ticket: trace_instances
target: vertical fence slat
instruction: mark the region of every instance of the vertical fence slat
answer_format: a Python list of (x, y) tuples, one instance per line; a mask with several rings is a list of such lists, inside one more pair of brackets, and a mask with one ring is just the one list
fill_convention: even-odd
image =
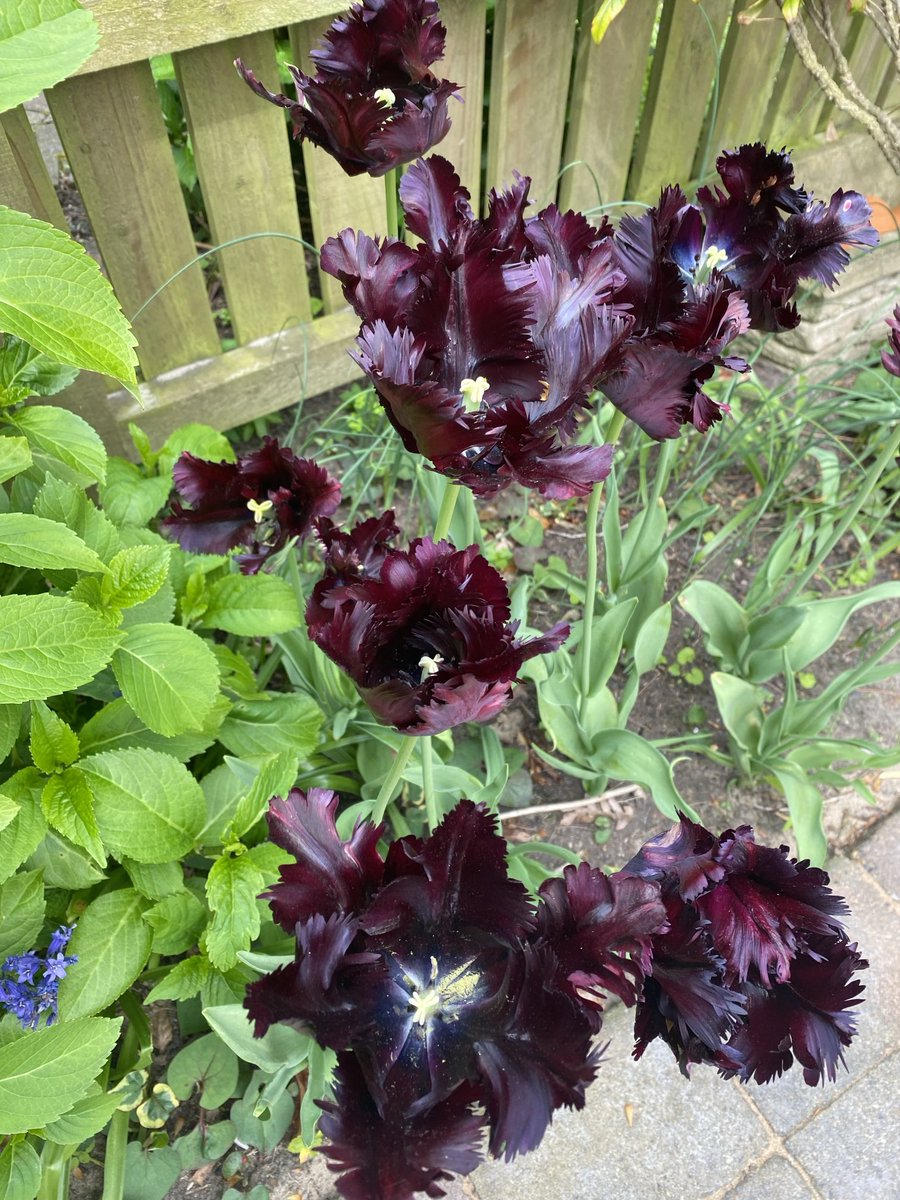
[(446, 54), (433, 68), (440, 77), (448, 78), (461, 85), (463, 104), (451, 99), (449, 110), (453, 124), (446, 138), (432, 151), (450, 160), (471, 194), (473, 210), (479, 212), (482, 148), (485, 42), (486, 16), (483, 0), (442, 0), (441, 17), (447, 29)]
[[(771, 101), (776, 79), (788, 39), (787, 29), (781, 19), (776, 16), (771, 19), (757, 20), (745, 26), (733, 20), (728, 32), (721, 64), (721, 77), (717, 112), (708, 114), (707, 130), (711, 119), (715, 121), (710, 142), (712, 154), (757, 139)], [(700, 174), (703, 140), (693, 166), (695, 175)]]
[(691, 177), (716, 69), (716, 47), (720, 46), (734, 0), (706, 0), (701, 8), (690, 0), (674, 0), (663, 8), (646, 103), (628, 188), (630, 197), (654, 202), (662, 185), (674, 182), (687, 183)]
[[(349, 177), (326, 152), (303, 142), (303, 157), (314, 241), (317, 246), (347, 227), (359, 229), (371, 235), (384, 235), (387, 227), (384, 180), (366, 175)], [(289, 33), (294, 64), (307, 73), (314, 73), (308, 56), (330, 23), (330, 19), (316, 19), (291, 26)], [(318, 272), (324, 310), (332, 313), (345, 304), (339, 283), (329, 275)]]
[[(832, 107), (798, 56), (791, 41), (786, 48), (773, 93), (769, 111), (763, 125), (767, 142), (776, 147), (786, 146), (790, 149), (809, 139), (822, 127), (824, 114)], [(810, 21), (806, 25), (810, 43), (817, 57), (830, 73), (833, 69), (833, 60), (825, 42)], [(839, 27), (846, 34), (847, 24), (843, 19)]]
[(505, 187), (512, 182), (514, 169), (533, 178), (531, 193), (537, 208), (555, 199), (563, 144), (565, 113), (575, 36), (578, 0), (553, 0), (551, 17), (546, 0), (496, 0), (490, 95), (487, 172), (487, 185)]
[(6, 188), (13, 189), (14, 177), (18, 177), (22, 191), (23, 210), (68, 232), (68, 225), (49, 176), (34, 133), (24, 108), (20, 107), (6, 112), (0, 118), (0, 124), (11, 160), (0, 164), (0, 202), (10, 203), (3, 198)]
[[(286, 120), (283, 111), (257, 97), (239, 76), (232, 63), (239, 55), (269, 89), (280, 91), (273, 35), (265, 32), (180, 52), (174, 60), (211, 233), (215, 243), (268, 230), (301, 237)], [(243, 343), (311, 318), (304, 248), (281, 238), (270, 238), (229, 247), (218, 253), (228, 307), (238, 342)]]
[[(54, 87), (46, 96), (111, 280), (125, 312), (129, 317), (175, 272), (195, 257), (196, 250), (149, 63), (141, 62), (69, 80)], [(135, 323), (140, 364), (145, 377), (221, 352), (199, 265), (172, 282)]]
[[(893, 62), (890, 48), (879, 33), (874, 21), (861, 15), (856, 18), (862, 25), (848, 59), (851, 72), (865, 94), (876, 102), (883, 81), (889, 69), (893, 70)], [(852, 125), (852, 118), (847, 114), (836, 108), (832, 115), (835, 122), (843, 126)]]
[(655, 15), (655, 5), (632, 3), (613, 21), (599, 46), (592, 42), (590, 27), (598, 0), (582, 0), (577, 53), (570, 118), (566, 141), (565, 164), (584, 163), (567, 170), (560, 180), (560, 207), (584, 209), (624, 198)]

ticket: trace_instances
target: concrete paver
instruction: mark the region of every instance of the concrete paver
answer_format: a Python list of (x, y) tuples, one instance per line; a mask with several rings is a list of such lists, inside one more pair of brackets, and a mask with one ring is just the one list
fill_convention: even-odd
[(900, 1053), (894, 1053), (836, 1100), (826, 1111), (788, 1140), (787, 1146), (808, 1171), (824, 1200), (896, 1200), (900, 1195), (900, 1161), (896, 1149), (896, 1136), (900, 1123)]
[(857, 856), (863, 864), (878, 880), (881, 885), (896, 901), (900, 901), (900, 855), (897, 850), (900, 845), (900, 810), (884, 821), (867, 841), (860, 846)]
[(786, 1159), (776, 1154), (769, 1158), (760, 1166), (751, 1170), (745, 1179), (735, 1188), (727, 1192), (723, 1200), (816, 1200), (815, 1193), (807, 1184), (794, 1166)]
[[(711, 1070), (696, 1069), (690, 1081), (681, 1076), (671, 1052), (660, 1041), (652, 1044), (638, 1063), (631, 1059), (633, 1011), (617, 1005), (604, 1023), (603, 1035), (612, 1040), (596, 1081), (588, 1088), (586, 1108), (580, 1112), (559, 1112), (539, 1149), (508, 1164), (489, 1162), (471, 1177), (481, 1200), (519, 1200), (526, 1194), (537, 1200), (590, 1200), (606, 1197), (624, 1200), (700, 1200), (737, 1176), (743, 1165), (763, 1153), (769, 1138), (763, 1124), (752, 1115), (736, 1089)], [(625, 1104), (632, 1105), (632, 1125), (626, 1118)]]

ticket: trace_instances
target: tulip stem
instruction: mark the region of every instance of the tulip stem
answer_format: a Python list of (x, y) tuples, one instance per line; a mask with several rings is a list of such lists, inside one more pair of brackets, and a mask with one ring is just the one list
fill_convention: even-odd
[(420, 739), (421, 760), (423, 780), (423, 796), (429, 830), (433, 831), (439, 823), (440, 819), (436, 799), (436, 794), (434, 784), (434, 768), (432, 740), (431, 736), (424, 736)]
[(447, 537), (459, 495), (460, 487), (444, 479), (444, 490), (434, 528), (433, 540), (437, 542)]
[(381, 786), (372, 810), (371, 819), (374, 824), (380, 824), (384, 818), (385, 812), (401, 779), (404, 770), (412, 754), (416, 739), (411, 736), (407, 736), (397, 753), (391, 768)]
[[(589, 501), (585, 526), (587, 560), (582, 635), (580, 648), (581, 658), (579, 716), (583, 721), (587, 714), (590, 700), (590, 685), (593, 625), (597, 594), (598, 572), (598, 541), (599, 517), (603, 492), (603, 480), (594, 484)], [(623, 412), (616, 408), (605, 433), (605, 441), (616, 445), (626, 418)]]
[(397, 239), (400, 235), (398, 208), (398, 173), (396, 168), (384, 174), (385, 188), (386, 210), (388, 236)]

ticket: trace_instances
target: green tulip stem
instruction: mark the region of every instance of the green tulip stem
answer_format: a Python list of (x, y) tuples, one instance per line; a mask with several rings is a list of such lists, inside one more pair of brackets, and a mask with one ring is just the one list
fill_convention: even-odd
[(392, 766), (381, 787), (375, 801), (371, 816), (372, 822), (377, 825), (383, 821), (387, 807), (393, 797), (414, 748), (416, 739), (412, 736), (407, 736), (397, 753)]
[(422, 790), (429, 830), (433, 831), (437, 826), (440, 820), (440, 814), (438, 809), (434, 784), (434, 754), (431, 736), (424, 736), (419, 739), (420, 747), (423, 784)]
[(387, 225), (387, 232), (389, 237), (397, 239), (400, 235), (398, 208), (398, 187), (399, 181), (397, 168), (385, 173), (384, 179), (385, 183), (385, 190)]
[[(582, 633), (579, 715), (582, 720), (586, 717), (590, 699), (590, 682), (592, 639), (598, 580), (598, 538), (600, 513), (603, 491), (603, 480), (593, 486), (588, 506), (585, 528), (587, 558)], [(605, 433), (605, 441), (615, 445), (621, 433), (626, 418), (624, 413), (616, 408)]]
[(436, 520), (433, 536), (433, 540), (437, 542), (447, 537), (450, 527), (460, 491), (460, 486), (451, 483), (444, 479), (444, 490)]

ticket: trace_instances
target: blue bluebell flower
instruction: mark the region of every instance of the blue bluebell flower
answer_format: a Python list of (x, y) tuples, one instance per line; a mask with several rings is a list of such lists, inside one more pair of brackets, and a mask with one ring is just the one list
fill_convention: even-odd
[(62, 926), (53, 932), (45, 957), (35, 951), (7, 957), (0, 970), (0, 1007), (15, 1016), (26, 1029), (37, 1029), (45, 1017), (46, 1026), (53, 1024), (57, 1016), (58, 987), (61, 980), (65, 978), (68, 968), (77, 962), (77, 957), (63, 954), (75, 928)]

